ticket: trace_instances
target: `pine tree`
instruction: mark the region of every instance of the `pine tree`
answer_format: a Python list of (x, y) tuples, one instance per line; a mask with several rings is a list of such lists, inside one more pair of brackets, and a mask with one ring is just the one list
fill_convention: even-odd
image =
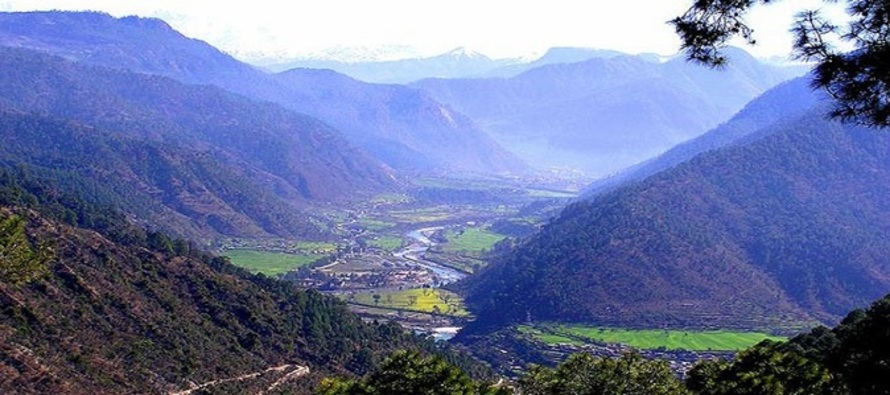
[(16, 215), (8, 215), (0, 219), (0, 281), (16, 284), (26, 283), (34, 280), (47, 273), (47, 263), (51, 257), (51, 249), (44, 245), (34, 247), (25, 233), (25, 220)]

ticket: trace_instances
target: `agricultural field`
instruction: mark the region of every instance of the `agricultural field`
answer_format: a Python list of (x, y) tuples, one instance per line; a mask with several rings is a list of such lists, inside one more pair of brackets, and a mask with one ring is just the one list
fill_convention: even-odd
[(397, 225), (396, 223), (376, 218), (363, 218), (358, 221), (358, 225), (359, 225), (365, 229), (372, 231), (379, 231), (391, 228)]
[(292, 246), (296, 249), (306, 252), (312, 252), (318, 254), (326, 254), (336, 252), (338, 245), (334, 243), (318, 242), (297, 242)]
[(620, 343), (641, 349), (655, 349), (663, 347), (672, 350), (709, 351), (731, 351), (744, 349), (767, 339), (779, 341), (787, 339), (763, 333), (749, 332), (715, 331), (694, 331), (672, 330), (629, 330), (623, 329), (557, 325), (545, 325), (537, 328), (540, 334), (530, 333), (541, 341), (550, 343), (544, 335), (555, 336), (583, 341), (589, 341), (603, 343)]
[(471, 227), (460, 231), (449, 230), (445, 236), (448, 242), (442, 246), (442, 250), (448, 252), (481, 252), (489, 250), (498, 242), (504, 239), (506, 236), (496, 233), (484, 228), (476, 227)]
[(554, 334), (546, 333), (532, 326), (522, 325), (517, 328), (519, 332), (533, 337), (538, 340), (548, 344), (568, 344), (578, 346), (584, 345), (585, 343), (576, 339)]
[(440, 289), (420, 288), (415, 289), (384, 291), (363, 292), (345, 295), (341, 295), (347, 302), (392, 309), (430, 313), (440, 313), (444, 315), (459, 317), (464, 317), (469, 314), (466, 309), (461, 298), (452, 292)]
[(228, 257), (233, 264), (255, 273), (262, 273), (269, 276), (274, 276), (285, 273), (307, 265), (325, 256), (324, 255), (308, 254), (302, 255), (254, 250), (235, 249), (224, 251), (222, 255)]
[(395, 236), (387, 235), (382, 235), (373, 239), (367, 240), (367, 245), (377, 247), (387, 251), (393, 251), (397, 250), (402, 247), (403, 243), (403, 238)]
[(406, 210), (392, 210), (387, 213), (389, 217), (396, 221), (401, 223), (416, 224), (449, 220), (453, 216), (455, 215), (455, 209), (448, 206), (435, 206)]
[(417, 186), (431, 188), (454, 189), (479, 190), (484, 190), (484, 191), (504, 189), (504, 184), (502, 180), (478, 180), (458, 179), (436, 178), (418, 178), (411, 181)]
[(460, 254), (431, 250), (424, 255), (426, 260), (470, 274), (487, 265), (487, 262), (477, 258)]
[(406, 194), (398, 193), (383, 193), (385, 194), (380, 194), (374, 197), (370, 202), (374, 204), (382, 204), (386, 205), (395, 204), (408, 203), (414, 200), (412, 197)]
[(566, 199), (578, 198), (578, 192), (558, 191), (542, 189), (526, 189), (529, 197), (538, 198)]

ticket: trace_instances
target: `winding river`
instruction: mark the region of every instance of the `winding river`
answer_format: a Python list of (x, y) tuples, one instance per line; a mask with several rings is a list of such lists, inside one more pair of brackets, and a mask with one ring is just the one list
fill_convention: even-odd
[(466, 278), (467, 274), (449, 267), (424, 259), (425, 253), (437, 243), (429, 239), (428, 235), (439, 230), (444, 229), (444, 227), (428, 227), (411, 231), (405, 234), (406, 237), (413, 240), (409, 245), (394, 253), (394, 256), (406, 259), (412, 261), (418, 265), (432, 271), (439, 278), (439, 286), (457, 281)]

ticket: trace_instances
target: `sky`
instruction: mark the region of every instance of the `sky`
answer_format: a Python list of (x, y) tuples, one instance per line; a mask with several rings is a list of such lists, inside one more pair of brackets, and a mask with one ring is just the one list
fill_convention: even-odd
[[(693, 0), (545, 0), (310, 0), (261, 0), (239, 1), (195, 0), (0, 0), (0, 11), (63, 10), (90, 10), (103, 11), (115, 16), (135, 15), (160, 18), (187, 36), (203, 40), (237, 57), (248, 60), (266, 57), (282, 58), (329, 52), (333, 49), (365, 48), (395, 56), (408, 54), (430, 56), (463, 47), (497, 58), (528, 56), (543, 53), (547, 48), (561, 46), (613, 49), (632, 54), (647, 52), (668, 55), (678, 52), (679, 42), (667, 21), (683, 13)], [(759, 42), (757, 46), (744, 48), (756, 56), (764, 58), (786, 57), (790, 53), (791, 38), (787, 31), (791, 25), (793, 15), (803, 7), (814, 8), (831, 7), (818, 0), (788, 0), (756, 8), (749, 18)]]

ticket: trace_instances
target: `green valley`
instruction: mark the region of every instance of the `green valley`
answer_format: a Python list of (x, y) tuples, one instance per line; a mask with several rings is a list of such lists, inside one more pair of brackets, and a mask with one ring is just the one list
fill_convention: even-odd
[[(454, 4), (420, 17), (412, 7), (342, 4), (330, 15), (318, 12), (325, 2), (282, 9), (250, 3), (252, 31), (227, 25), (226, 7), (146, 8), (123, 2), (113, 11), (40, 11), (22, 1), (0, 5), (0, 394), (531, 395), (890, 395), (890, 135), (871, 126), (890, 124), (889, 1), (842, 1), (853, 24), (836, 28), (814, 13), (799, 13), (796, 60), (830, 59), (806, 76), (808, 65), (776, 64), (733, 47), (719, 53), (724, 33), (754, 40), (741, 17), (765, 1), (700, 1), (672, 23), (680, 33), (713, 34), (686, 56), (724, 64), (721, 70), (703, 70), (679, 56), (567, 47), (547, 49), (541, 56), (497, 59), (463, 48), (427, 58), (426, 48), (340, 46), (350, 28), (361, 39), (423, 23), (403, 39), (470, 29), (474, 23), (455, 23), (446, 12), (470, 13), (525, 51), (559, 29), (521, 29), (542, 39), (529, 41), (502, 28), (528, 4), (512, 3), (490, 16), (483, 7)], [(600, 29), (599, 16), (633, 28), (632, 21), (673, 4), (639, 13), (577, 13), (585, 29)], [(534, 17), (571, 28), (572, 7), (533, 2)], [(380, 84), (335, 71), (345, 61), (350, 71), (370, 67), (402, 83)], [(836, 33), (859, 49), (835, 54), (820, 39)], [(281, 38), (269, 11), (284, 25), (312, 29)], [(177, 31), (196, 22), (195, 9), (214, 24)], [(618, 38), (571, 29), (576, 37)], [(216, 36), (188, 37), (185, 32), (218, 31)], [(284, 58), (299, 54), (313, 58), (307, 63)], [(829, 94), (810, 89), (828, 82)], [(270, 46), (244, 45), (258, 37)], [(170, 23), (143, 14), (172, 16)], [(632, 33), (654, 43), (660, 37)]]

